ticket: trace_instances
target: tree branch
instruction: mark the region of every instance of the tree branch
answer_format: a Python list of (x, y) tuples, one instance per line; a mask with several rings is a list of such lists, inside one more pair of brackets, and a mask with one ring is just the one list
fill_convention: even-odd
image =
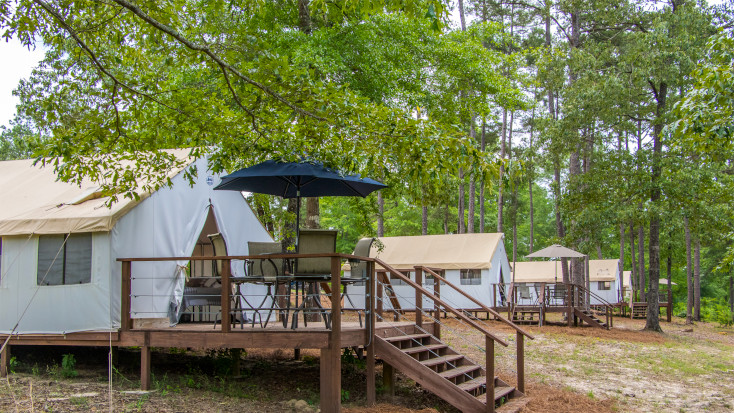
[(200, 52), (208, 56), (219, 65), (222, 70), (230, 72), (247, 83), (261, 90), (273, 98), (300, 114), (324, 122), (328, 122), (326, 119), (302, 108), (292, 103), (265, 85), (258, 82), (246, 76), (235, 68), (225, 62), (216, 54), (207, 47), (202, 45), (199, 45), (189, 40), (173, 29), (161, 23), (146, 13), (136, 5), (126, 0), (111, 0), (119, 5), (127, 9), (144, 21), (158, 30), (167, 34), (189, 49)]

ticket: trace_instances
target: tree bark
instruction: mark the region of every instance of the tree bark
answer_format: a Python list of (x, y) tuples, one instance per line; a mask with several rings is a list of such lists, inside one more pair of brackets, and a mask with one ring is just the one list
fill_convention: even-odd
[(642, 223), (638, 229), (638, 263), (639, 267), (638, 274), (638, 284), (640, 292), (640, 296), (643, 301), (646, 301), (645, 286), (645, 266), (644, 243), (645, 239), (644, 230)]
[(465, 200), (464, 181), (464, 173), (463, 168), (459, 168), (459, 186), (458, 209), (458, 233), (461, 234), (466, 232), (464, 225), (464, 204)]
[(428, 233), (428, 207), (424, 205), (422, 208), (422, 235), (427, 235)]
[(378, 190), (377, 197), (378, 208), (377, 227), (377, 237), (384, 237), (384, 199), (381, 192)]
[(687, 296), (686, 319), (686, 324), (693, 324), (693, 305), (694, 299), (692, 269), (692, 247), (689, 220), (686, 215), (684, 218), (684, 225), (686, 248), (686, 256)]
[(316, 229), (320, 228), (319, 198), (315, 197), (309, 197), (306, 202), (307, 206), (307, 214), (306, 218), (305, 227), (309, 229)]
[(299, 30), (305, 33), (310, 34), (312, 29), (310, 13), (309, 6), (310, 0), (298, 0), (299, 12)]
[[(467, 226), (467, 233), (474, 233), (475, 208), (476, 194), (476, 177), (474, 173), (470, 173), (469, 194), (468, 192), (469, 200), (468, 211)], [(470, 126), (470, 137), (473, 145), (476, 139), (475, 122), (475, 116), (472, 116)]]
[[(480, 213), (479, 232), (484, 234), (485, 230), (485, 185), (484, 178), (480, 179), (480, 184), (479, 203)], [(480, 145), (482, 153), (484, 153), (486, 149), (486, 120), (483, 116), (482, 120), (481, 143)]]
[(633, 303), (636, 299), (635, 293), (639, 290), (638, 284), (637, 271), (635, 245), (635, 233), (633, 224), (631, 222), (630, 227), (630, 240), (631, 262), (631, 268), (630, 286), (632, 290), (631, 295), (631, 300)]
[(696, 234), (696, 243), (694, 247), (693, 257), (694, 261), (693, 266), (693, 321), (701, 321), (701, 238)]
[(500, 158), (501, 163), (499, 173), (498, 196), (498, 201), (497, 206), (498, 210), (497, 221), (497, 232), (503, 232), (503, 215), (504, 197), (503, 182), (505, 169), (504, 167), (504, 163), (506, 152), (507, 115), (507, 109), (503, 109), (502, 122), (501, 135)]
[[(619, 280), (620, 292), (621, 290), (621, 286), (623, 286), (624, 272), (624, 249), (625, 245), (624, 241), (625, 233), (625, 227), (623, 223), (620, 223), (620, 240), (619, 263), (618, 268), (619, 276)], [(618, 297), (620, 302), (625, 297)]]
[(534, 217), (533, 194), (533, 186), (534, 180), (533, 171), (533, 155), (532, 157), (534, 130), (534, 122), (535, 108), (533, 108), (531, 119), (529, 142), (528, 178), (529, 212), (529, 253), (533, 253), (534, 241)]

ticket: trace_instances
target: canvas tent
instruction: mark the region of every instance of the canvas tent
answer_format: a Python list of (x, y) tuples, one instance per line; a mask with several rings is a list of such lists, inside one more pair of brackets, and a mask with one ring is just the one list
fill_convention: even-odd
[[(589, 260), (589, 283), (591, 291), (598, 295), (611, 304), (617, 303), (620, 294), (619, 275), (618, 267), (619, 263), (619, 259), (611, 259), (607, 260)], [(556, 274), (561, 274), (561, 260), (554, 261), (543, 261), (521, 262), (515, 263), (515, 283), (528, 287), (533, 298), (537, 297), (537, 288), (540, 283), (554, 283), (556, 280)], [(590, 304), (600, 304), (599, 300), (592, 296)], [(558, 282), (562, 281), (559, 277)]]
[[(116, 258), (190, 256), (206, 231), (217, 230), (225, 237), (230, 254), (247, 254), (247, 241), (272, 241), (271, 237), (259, 222), (240, 192), (212, 191), (220, 177), (209, 172), (206, 159), (189, 159), (186, 150), (175, 150), (174, 154), (186, 163), (182, 169), (171, 171), (172, 186), (142, 196), (140, 200), (121, 199), (110, 208), (105, 206), (106, 198), (100, 198), (95, 185), (84, 181), (81, 187), (57, 181), (52, 169), (33, 166), (31, 160), (4, 161), (0, 165), (0, 229), (1, 244), (0, 267), (0, 333), (9, 333), (19, 319), (15, 333), (64, 333), (82, 331), (117, 329), (120, 325), (120, 295), (121, 265)], [(174, 289), (180, 281), (180, 270), (187, 262), (140, 262), (133, 265), (132, 302), (132, 318), (167, 318)], [(192, 187), (181, 172), (196, 167), (198, 175)], [(241, 275), (243, 265), (233, 265), (233, 275)]]
[[(415, 280), (414, 267), (420, 265), (427, 267), (446, 270), (445, 275), (446, 279), (488, 306), (492, 306), (492, 284), (503, 280), (509, 280), (510, 269), (503, 242), (504, 235), (500, 233), (477, 233), (473, 234), (457, 234), (414, 236), (384, 237), (378, 238), (379, 242), (373, 243), (369, 256), (378, 258), (394, 268), (408, 274), (411, 279)], [(415, 309), (415, 289), (402, 283), (395, 277), (390, 277), (393, 287), (403, 309)], [(440, 297), (454, 307), (468, 309), (478, 307), (467, 298), (448, 287), (442, 287)], [(364, 287), (356, 286), (350, 296), (364, 295)], [(432, 279), (424, 275), (423, 284), (427, 289), (432, 290)], [(431, 305), (429, 300), (425, 298), (424, 306)]]

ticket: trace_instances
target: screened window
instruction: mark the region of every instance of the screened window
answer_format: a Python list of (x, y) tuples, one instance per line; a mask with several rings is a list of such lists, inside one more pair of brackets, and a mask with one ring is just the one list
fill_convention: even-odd
[(461, 269), (460, 272), (460, 285), (481, 285), (481, 270), (475, 269)]
[(91, 283), (92, 236), (89, 232), (84, 234), (50, 235), (39, 235), (38, 252), (37, 279), (37, 285), (62, 285)]
[(426, 285), (433, 285), (435, 284), (435, 280), (434, 276), (429, 274), (425, 274), (424, 277), (423, 284)]
[(598, 290), (610, 290), (611, 288), (611, 281), (598, 281)]

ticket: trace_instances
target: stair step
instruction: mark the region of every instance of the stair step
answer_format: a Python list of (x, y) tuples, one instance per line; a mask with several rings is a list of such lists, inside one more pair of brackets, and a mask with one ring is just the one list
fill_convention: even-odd
[(428, 367), (431, 367), (446, 363), (457, 361), (464, 358), (464, 356), (460, 354), (453, 354), (455, 355), (450, 355), (437, 357), (421, 361), (422, 364)]
[(481, 387), (485, 385), (485, 382), (486, 376), (481, 376), (471, 380), (458, 384), (458, 387), (463, 390), (469, 392)]
[(425, 338), (432, 337), (428, 334), (413, 334), (411, 335), (404, 335), (384, 338), (384, 340), (388, 342), (393, 343), (404, 341), (411, 341), (415, 340), (419, 341)]
[(401, 349), (400, 350), (407, 354), (412, 354), (441, 349), (449, 347), (444, 344), (428, 344), (430, 345), (419, 346)]
[(450, 369), (438, 374), (442, 377), (448, 379), (454, 378), (480, 369), (480, 366), (476, 365), (466, 365), (464, 366), (460, 366), (453, 369)]
[[(497, 400), (514, 392), (515, 388), (513, 387), (505, 386), (501, 386), (503, 387), (495, 387), (494, 392), (495, 390), (495, 400)], [(485, 393), (478, 396), (475, 396), (475, 398), (483, 403), (487, 402), (486, 401), (486, 393)]]

